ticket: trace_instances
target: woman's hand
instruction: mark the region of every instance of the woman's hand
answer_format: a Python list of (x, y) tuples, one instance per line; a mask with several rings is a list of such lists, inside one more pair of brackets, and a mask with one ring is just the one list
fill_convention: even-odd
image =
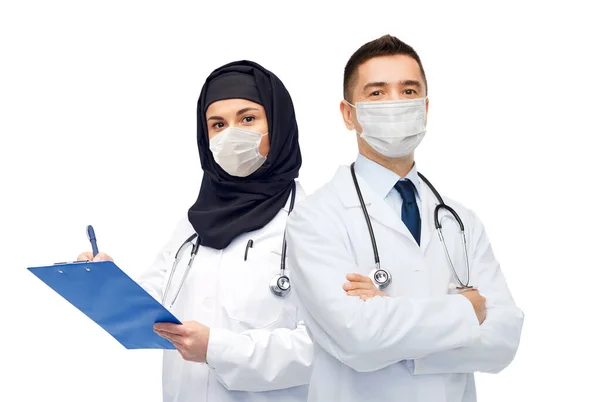
[(94, 257), (92, 252), (89, 251), (81, 253), (77, 258), (77, 261), (91, 261), (95, 262), (104, 261), (114, 261), (113, 258), (106, 254), (102, 252), (100, 252)]
[(154, 325), (154, 331), (159, 335), (172, 342), (180, 353), (183, 359), (187, 361), (206, 362), (206, 357), (210, 333), (210, 328), (196, 321), (186, 321), (181, 324), (165, 323), (158, 323)]

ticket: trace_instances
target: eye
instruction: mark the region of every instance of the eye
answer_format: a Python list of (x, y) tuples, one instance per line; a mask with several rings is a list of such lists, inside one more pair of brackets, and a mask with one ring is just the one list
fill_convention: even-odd
[(377, 97), (382, 95), (382, 91), (377, 90), (377, 91), (372, 92), (369, 96), (373, 96)]
[(255, 119), (255, 117), (253, 116), (246, 116), (244, 117), (243, 117), (242, 121), (245, 123), (250, 123), (254, 121)]
[(212, 125), (213, 130), (214, 129), (219, 129), (223, 127), (224, 127), (224, 123), (222, 122), (217, 122)]
[(417, 95), (417, 92), (413, 89), (407, 89), (403, 92), (407, 95)]

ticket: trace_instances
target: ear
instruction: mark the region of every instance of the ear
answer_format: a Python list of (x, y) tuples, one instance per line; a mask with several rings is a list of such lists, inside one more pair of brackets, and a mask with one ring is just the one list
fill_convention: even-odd
[(425, 125), (427, 125), (428, 115), (429, 102), (429, 98), (426, 98), (426, 112), (425, 121)]
[(353, 116), (354, 111), (352, 110), (353, 108), (347, 104), (345, 100), (340, 101), (340, 111), (345, 124), (348, 130), (355, 130), (355, 126)]

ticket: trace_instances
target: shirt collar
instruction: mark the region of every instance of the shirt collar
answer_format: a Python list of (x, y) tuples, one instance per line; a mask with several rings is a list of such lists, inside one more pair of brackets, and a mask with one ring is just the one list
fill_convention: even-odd
[(407, 175), (403, 178), (390, 170), (367, 158), (360, 154), (359, 154), (356, 160), (355, 167), (356, 171), (369, 185), (377, 198), (381, 199), (385, 199), (398, 181), (401, 180), (410, 180), (416, 188), (416, 194), (420, 199), (420, 182), (418, 176), (417, 168), (415, 163)]

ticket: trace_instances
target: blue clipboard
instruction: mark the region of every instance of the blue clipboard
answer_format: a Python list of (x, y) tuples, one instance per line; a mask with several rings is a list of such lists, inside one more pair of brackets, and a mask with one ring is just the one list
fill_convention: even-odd
[(158, 322), (181, 323), (178, 319), (111, 261), (83, 262), (64, 263), (47, 266), (26, 268), (74, 306), (99, 325), (127, 349), (175, 349), (173, 343), (153, 332), (153, 325)]

